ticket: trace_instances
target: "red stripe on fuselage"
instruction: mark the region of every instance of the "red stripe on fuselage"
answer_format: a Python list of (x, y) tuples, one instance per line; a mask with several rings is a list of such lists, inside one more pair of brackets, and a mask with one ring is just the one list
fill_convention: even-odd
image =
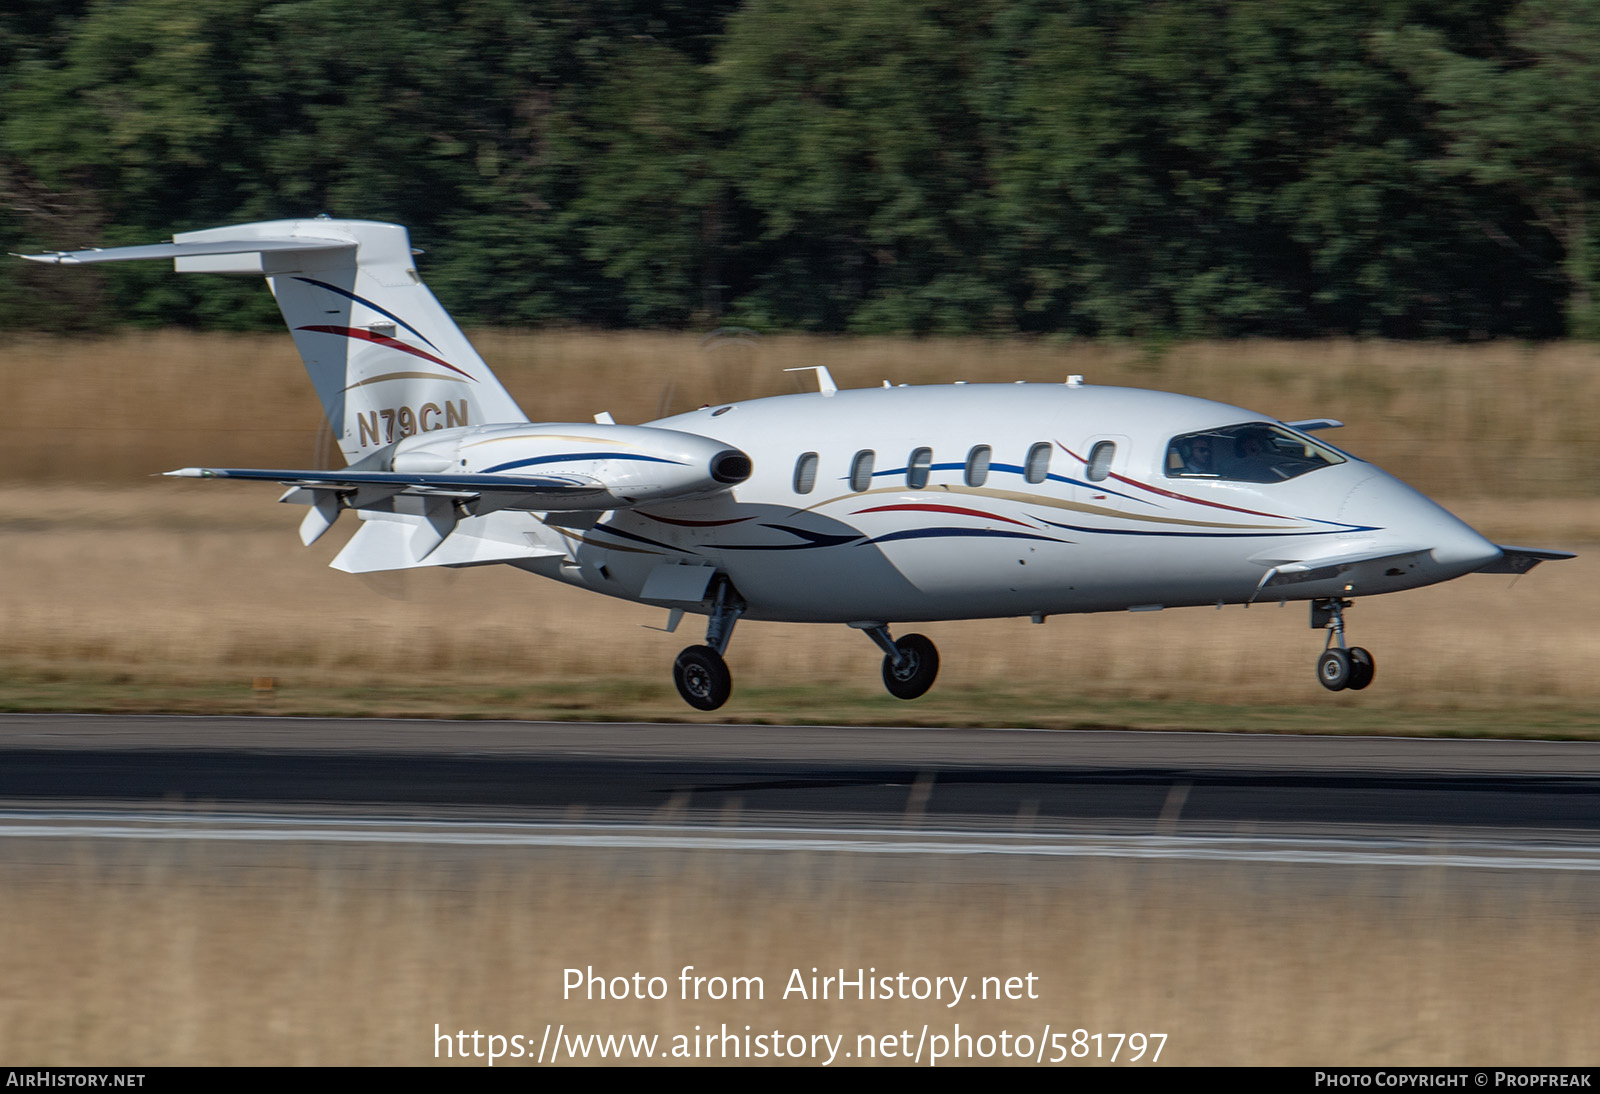
[[(1253, 510), (1207, 501), (1148, 485), (1113, 472), (1108, 477), (1122, 483), (1148, 491), (1161, 496), (1194, 504), (1245, 514), (1284, 520), (1294, 519), (1282, 515)], [(1056, 444), (1070, 456), (1081, 463), (1086, 463), (1083, 459), (1058, 440)]]
[(1024, 527), (1034, 527), (1023, 522), (984, 512), (965, 508), (934, 504), (898, 504), (871, 508), (855, 511), (854, 515), (869, 513), (896, 511), (919, 511), (944, 513), (968, 516), (988, 520), (996, 520), (1014, 524)]
[(1280, 520), (1289, 520), (1294, 519), (1283, 515), (1237, 507), (1220, 503), (1211, 502), (1169, 491), (1132, 480), (1113, 472), (1110, 477), (1118, 481), (1162, 496), (1195, 504), (1243, 514), (1265, 517)]

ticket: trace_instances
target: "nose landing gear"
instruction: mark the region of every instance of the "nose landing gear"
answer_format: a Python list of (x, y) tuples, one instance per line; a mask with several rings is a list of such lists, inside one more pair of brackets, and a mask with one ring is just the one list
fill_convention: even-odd
[(1353, 605), (1352, 601), (1339, 598), (1314, 599), (1311, 604), (1311, 629), (1327, 629), (1329, 633), (1324, 651), (1317, 661), (1317, 677), (1323, 687), (1331, 691), (1364, 689), (1372, 683), (1375, 673), (1375, 662), (1370, 652), (1362, 647), (1346, 647), (1344, 633), (1343, 610)]

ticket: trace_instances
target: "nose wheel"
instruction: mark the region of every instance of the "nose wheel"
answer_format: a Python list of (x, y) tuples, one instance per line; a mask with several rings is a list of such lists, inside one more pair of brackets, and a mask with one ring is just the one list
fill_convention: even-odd
[(1343, 609), (1350, 607), (1353, 602), (1337, 598), (1313, 601), (1311, 607), (1311, 626), (1315, 629), (1328, 629), (1327, 645), (1317, 662), (1318, 682), (1329, 691), (1352, 690), (1363, 690), (1371, 684), (1375, 675), (1375, 663), (1372, 654), (1363, 647), (1345, 647)]
[(1363, 690), (1372, 683), (1375, 673), (1375, 663), (1372, 654), (1363, 647), (1351, 647), (1348, 652), (1351, 660), (1351, 677), (1347, 687), (1351, 690)]

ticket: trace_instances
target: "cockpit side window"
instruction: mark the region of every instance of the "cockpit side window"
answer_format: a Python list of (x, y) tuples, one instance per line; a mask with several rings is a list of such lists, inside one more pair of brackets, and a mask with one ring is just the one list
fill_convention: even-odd
[(1330, 447), (1281, 426), (1263, 422), (1253, 422), (1190, 433), (1173, 438), (1167, 452), (1166, 473), (1169, 478), (1203, 478), (1238, 482), (1271, 483), (1285, 481), (1306, 473), (1346, 462), (1346, 457)]

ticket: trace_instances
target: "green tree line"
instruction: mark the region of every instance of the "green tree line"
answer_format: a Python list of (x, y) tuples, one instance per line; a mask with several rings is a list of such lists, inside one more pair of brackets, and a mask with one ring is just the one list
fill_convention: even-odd
[[(326, 214), (406, 223), (431, 286), (463, 322), (502, 325), (713, 326), (913, 333), (1026, 332), (1129, 336), (1597, 337), (1600, 326), (1600, 6), (1580, 0), (393, 0), (10, 0), (0, 12), (0, 242), (9, 251), (145, 242), (234, 221)], [(253, 328), (277, 321), (260, 286), (229, 279), (179, 279), (141, 264), (73, 276), (13, 261), (0, 265), (0, 324), (11, 329), (87, 329), (124, 323)]]

